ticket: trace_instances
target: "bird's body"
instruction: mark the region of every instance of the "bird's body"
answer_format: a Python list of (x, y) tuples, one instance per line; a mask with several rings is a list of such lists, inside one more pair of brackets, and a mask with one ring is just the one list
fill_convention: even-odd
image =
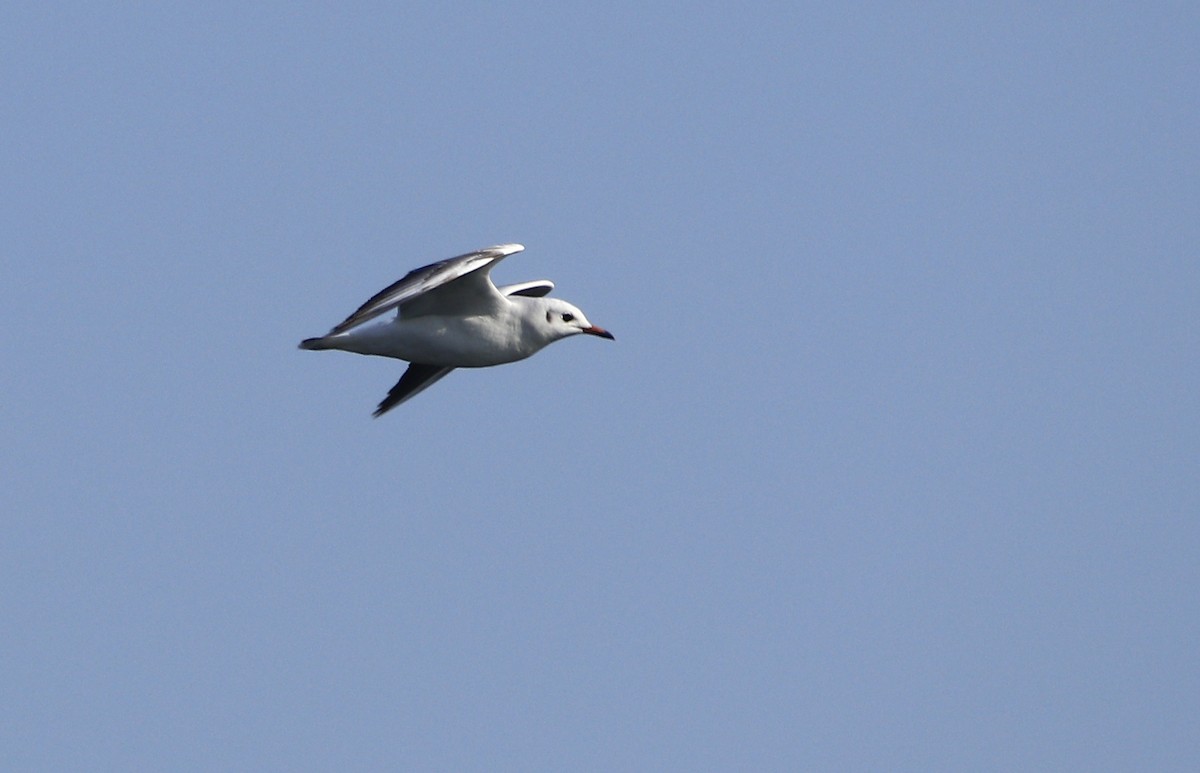
[[(542, 337), (528, 324), (525, 310), (514, 303), (514, 308), (505, 310), (503, 314), (489, 317), (429, 315), (411, 318), (398, 316), (393, 320), (356, 329), (334, 336), (318, 339), (303, 348), (318, 349), (337, 349), (361, 354), (381, 356), (448, 367), (483, 367), (504, 364), (526, 358), (550, 342)], [(522, 298), (518, 300), (533, 303), (534, 299)]]
[[(590, 324), (580, 310), (560, 299), (543, 297), (555, 287), (546, 279), (497, 288), (490, 279), (490, 268), (498, 261), (525, 248), (510, 243), (473, 252), (416, 269), (376, 295), (325, 336), (307, 339), (300, 344), (301, 349), (320, 350), (333, 349), (405, 360), (412, 364), (376, 411), (377, 416), (422, 391), (456, 367), (484, 367), (514, 362), (530, 356), (554, 341), (582, 332), (611, 339), (611, 333)], [(369, 326), (364, 324), (396, 308), (396, 318)]]

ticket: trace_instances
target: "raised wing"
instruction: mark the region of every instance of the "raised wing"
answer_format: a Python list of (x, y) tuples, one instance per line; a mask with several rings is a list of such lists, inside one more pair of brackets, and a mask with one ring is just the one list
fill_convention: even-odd
[(497, 289), (503, 296), (543, 297), (553, 290), (555, 286), (550, 280), (535, 280), (522, 283), (504, 286)]
[(458, 313), (464, 308), (478, 306), (482, 312), (490, 305), (502, 302), (504, 298), (490, 281), (490, 268), (498, 261), (525, 248), (519, 244), (506, 244), (487, 248), (444, 260), (413, 270), (399, 280), (373, 296), (342, 322), (331, 329), (328, 335), (337, 335), (399, 307), (404, 304), (407, 317), (411, 305), (412, 317), (428, 313), (431, 307), (442, 313)]
[(402, 376), (379, 404), (372, 415), (377, 418), (398, 405), (415, 396), (425, 389), (432, 385), (453, 370), (453, 368), (416, 363), (411, 363)]

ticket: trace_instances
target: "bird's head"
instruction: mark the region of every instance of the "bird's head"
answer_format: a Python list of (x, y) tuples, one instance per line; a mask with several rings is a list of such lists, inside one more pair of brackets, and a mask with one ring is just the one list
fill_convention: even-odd
[(614, 340), (614, 336), (606, 330), (591, 324), (581, 310), (567, 302), (556, 298), (545, 298), (544, 302), (544, 330), (554, 339), (563, 338), (580, 333), (584, 333)]

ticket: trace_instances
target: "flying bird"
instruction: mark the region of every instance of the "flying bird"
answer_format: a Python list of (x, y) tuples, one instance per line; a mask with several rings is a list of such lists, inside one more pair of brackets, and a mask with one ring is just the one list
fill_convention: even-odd
[[(580, 309), (560, 299), (544, 297), (555, 287), (548, 279), (497, 287), (490, 278), (491, 269), (502, 259), (525, 249), (521, 244), (507, 244), (490, 247), (417, 268), (372, 297), (324, 336), (302, 340), (298, 348), (309, 350), (336, 350), (408, 360), (409, 367), (372, 414), (378, 417), (429, 387), (457, 367), (489, 367), (527, 358), (554, 341), (583, 333), (613, 340), (613, 334), (590, 323)], [(369, 326), (363, 324), (397, 309), (395, 318)]]

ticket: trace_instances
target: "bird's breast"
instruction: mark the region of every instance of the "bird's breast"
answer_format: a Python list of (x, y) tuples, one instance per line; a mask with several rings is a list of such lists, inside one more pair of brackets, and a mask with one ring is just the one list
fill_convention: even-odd
[(396, 320), (389, 325), (392, 329), (385, 335), (390, 341), (391, 352), (387, 355), (414, 362), (453, 367), (484, 367), (516, 361), (527, 357), (535, 351), (522, 337), (516, 320), (508, 318), (482, 317), (442, 317), (430, 316)]

